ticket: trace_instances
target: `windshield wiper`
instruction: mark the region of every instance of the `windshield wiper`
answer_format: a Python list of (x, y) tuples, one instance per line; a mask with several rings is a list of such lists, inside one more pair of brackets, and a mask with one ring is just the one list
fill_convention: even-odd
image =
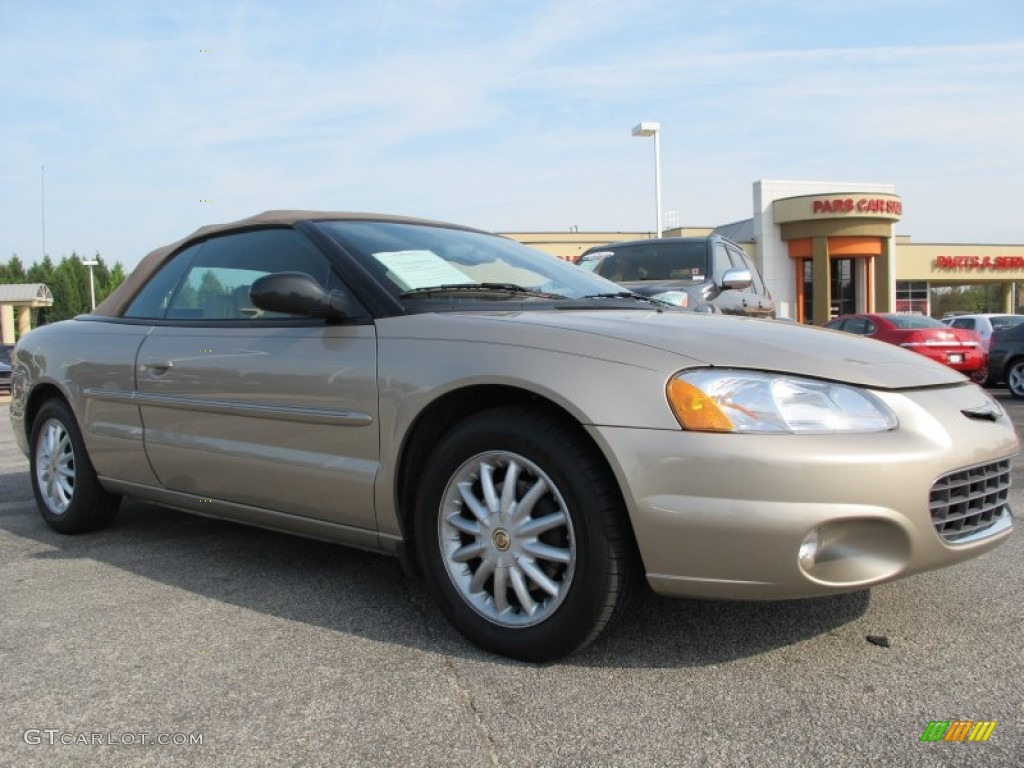
[(483, 282), (485, 283), (445, 284), (412, 289), (402, 293), (399, 298), (406, 298), (432, 294), (457, 292), (480, 293), (503, 293), (560, 300), (568, 299), (565, 295), (550, 293), (524, 287), (511, 283)]
[(654, 304), (658, 306), (675, 306), (670, 302), (645, 296), (628, 291), (615, 292), (592, 294), (581, 296), (576, 300), (601, 299), (629, 299), (644, 303)]

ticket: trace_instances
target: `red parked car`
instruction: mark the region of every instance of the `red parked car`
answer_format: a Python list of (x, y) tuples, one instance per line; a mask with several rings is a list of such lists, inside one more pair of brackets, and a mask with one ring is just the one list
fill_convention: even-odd
[(826, 324), (826, 328), (848, 332), (891, 343), (922, 354), (936, 361), (947, 365), (980, 383), (987, 378), (987, 354), (976, 331), (951, 328), (939, 321), (925, 315), (881, 314), (853, 314), (838, 317)]

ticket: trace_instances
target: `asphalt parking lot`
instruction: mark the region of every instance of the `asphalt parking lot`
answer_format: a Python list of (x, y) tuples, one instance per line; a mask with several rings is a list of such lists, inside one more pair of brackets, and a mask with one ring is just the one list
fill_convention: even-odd
[[(45, 526), (35, 510), (25, 460), (13, 444), (6, 404), (0, 408), (0, 766), (477, 765), (481, 766), (726, 765), (1019, 766), (1024, 764), (1024, 540), (1019, 530), (1007, 544), (981, 559), (858, 594), (816, 600), (765, 604), (676, 601), (646, 596), (624, 623), (581, 654), (545, 667), (515, 663), (479, 652), (448, 627), (419, 585), (404, 578), (396, 562), (381, 557), (128, 501), (111, 529), (97, 534), (63, 538)], [(919, 737), (934, 720), (996, 720), (997, 725), (986, 743), (925, 743)], [(1024, 511), (1024, 460), (1016, 460), (1011, 505)], [(1024, 405), (995, 390), (1022, 431)], [(886, 637), (889, 647), (868, 643), (867, 636)]]

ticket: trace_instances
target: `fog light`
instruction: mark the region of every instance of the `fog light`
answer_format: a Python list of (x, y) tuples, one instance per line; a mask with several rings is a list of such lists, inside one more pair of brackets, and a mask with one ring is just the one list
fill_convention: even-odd
[(814, 566), (816, 558), (818, 554), (820, 545), (820, 536), (818, 530), (814, 529), (806, 536), (799, 549), (798, 556), (799, 563), (804, 570), (808, 570)]

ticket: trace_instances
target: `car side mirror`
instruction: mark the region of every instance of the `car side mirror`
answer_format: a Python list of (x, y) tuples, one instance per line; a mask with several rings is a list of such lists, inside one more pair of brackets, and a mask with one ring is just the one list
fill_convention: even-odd
[(351, 300), (347, 295), (339, 291), (328, 291), (308, 274), (301, 272), (280, 272), (266, 275), (255, 280), (250, 289), (250, 296), (253, 303), (257, 308), (267, 311), (340, 319), (350, 317), (354, 314)]
[(722, 278), (722, 288), (725, 290), (744, 290), (748, 288), (752, 285), (753, 279), (750, 271), (746, 269), (732, 269), (725, 272)]

